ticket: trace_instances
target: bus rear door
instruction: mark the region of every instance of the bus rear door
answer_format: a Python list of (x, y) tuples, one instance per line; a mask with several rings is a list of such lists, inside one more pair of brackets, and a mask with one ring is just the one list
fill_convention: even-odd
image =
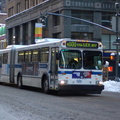
[(51, 62), (50, 75), (50, 86), (52, 89), (56, 89), (57, 86), (56, 85), (57, 79), (58, 81), (58, 48), (51, 48)]

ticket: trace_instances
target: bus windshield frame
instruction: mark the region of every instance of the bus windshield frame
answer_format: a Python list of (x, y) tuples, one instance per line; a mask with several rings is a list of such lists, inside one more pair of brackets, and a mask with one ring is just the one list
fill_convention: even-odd
[(60, 56), (59, 67), (62, 69), (82, 69), (80, 68), (86, 69), (101, 70), (102, 70), (102, 53), (101, 51), (97, 51), (83, 50), (83, 52), (79, 50), (66, 49), (62, 49), (60, 52)]
[(101, 70), (102, 68), (102, 52), (100, 51), (89, 51), (85, 50), (84, 52), (83, 50), (83, 59), (84, 57), (83, 63), (83, 67), (84, 69), (88, 69)]
[(82, 56), (81, 51), (77, 50), (62, 49), (60, 52), (60, 62), (59, 67), (62, 69), (80, 69), (82, 66)]

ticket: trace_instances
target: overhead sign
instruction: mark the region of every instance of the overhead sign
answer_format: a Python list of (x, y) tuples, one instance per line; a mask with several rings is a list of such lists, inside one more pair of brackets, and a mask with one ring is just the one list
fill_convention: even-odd
[(92, 42), (81, 42), (71, 41), (67, 41), (66, 43), (66, 47), (79, 48), (98, 48), (98, 43)]
[(120, 45), (120, 42), (115, 42), (117, 41), (113, 42), (113, 45)]

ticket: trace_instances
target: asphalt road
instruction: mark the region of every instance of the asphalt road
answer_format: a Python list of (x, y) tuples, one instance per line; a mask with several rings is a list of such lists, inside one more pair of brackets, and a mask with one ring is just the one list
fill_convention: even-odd
[(0, 120), (120, 120), (120, 93), (102, 92), (102, 94), (94, 95), (88, 95), (84, 96), (80, 95), (60, 95), (62, 96), (54, 95), (49, 95), (42, 93), (42, 91), (38, 89), (28, 88), (22, 89), (22, 90), (12, 86), (0, 85)]

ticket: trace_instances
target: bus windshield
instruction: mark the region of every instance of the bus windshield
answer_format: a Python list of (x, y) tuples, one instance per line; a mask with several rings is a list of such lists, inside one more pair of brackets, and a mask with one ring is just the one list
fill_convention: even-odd
[(80, 69), (82, 66), (82, 56), (80, 51), (78, 50), (63, 50), (65, 49), (61, 50), (60, 55), (60, 62), (59, 66), (60, 68), (75, 69)]
[(102, 52), (98, 51), (83, 51), (83, 59), (84, 57), (83, 64), (83, 68), (86, 69), (102, 69)]

